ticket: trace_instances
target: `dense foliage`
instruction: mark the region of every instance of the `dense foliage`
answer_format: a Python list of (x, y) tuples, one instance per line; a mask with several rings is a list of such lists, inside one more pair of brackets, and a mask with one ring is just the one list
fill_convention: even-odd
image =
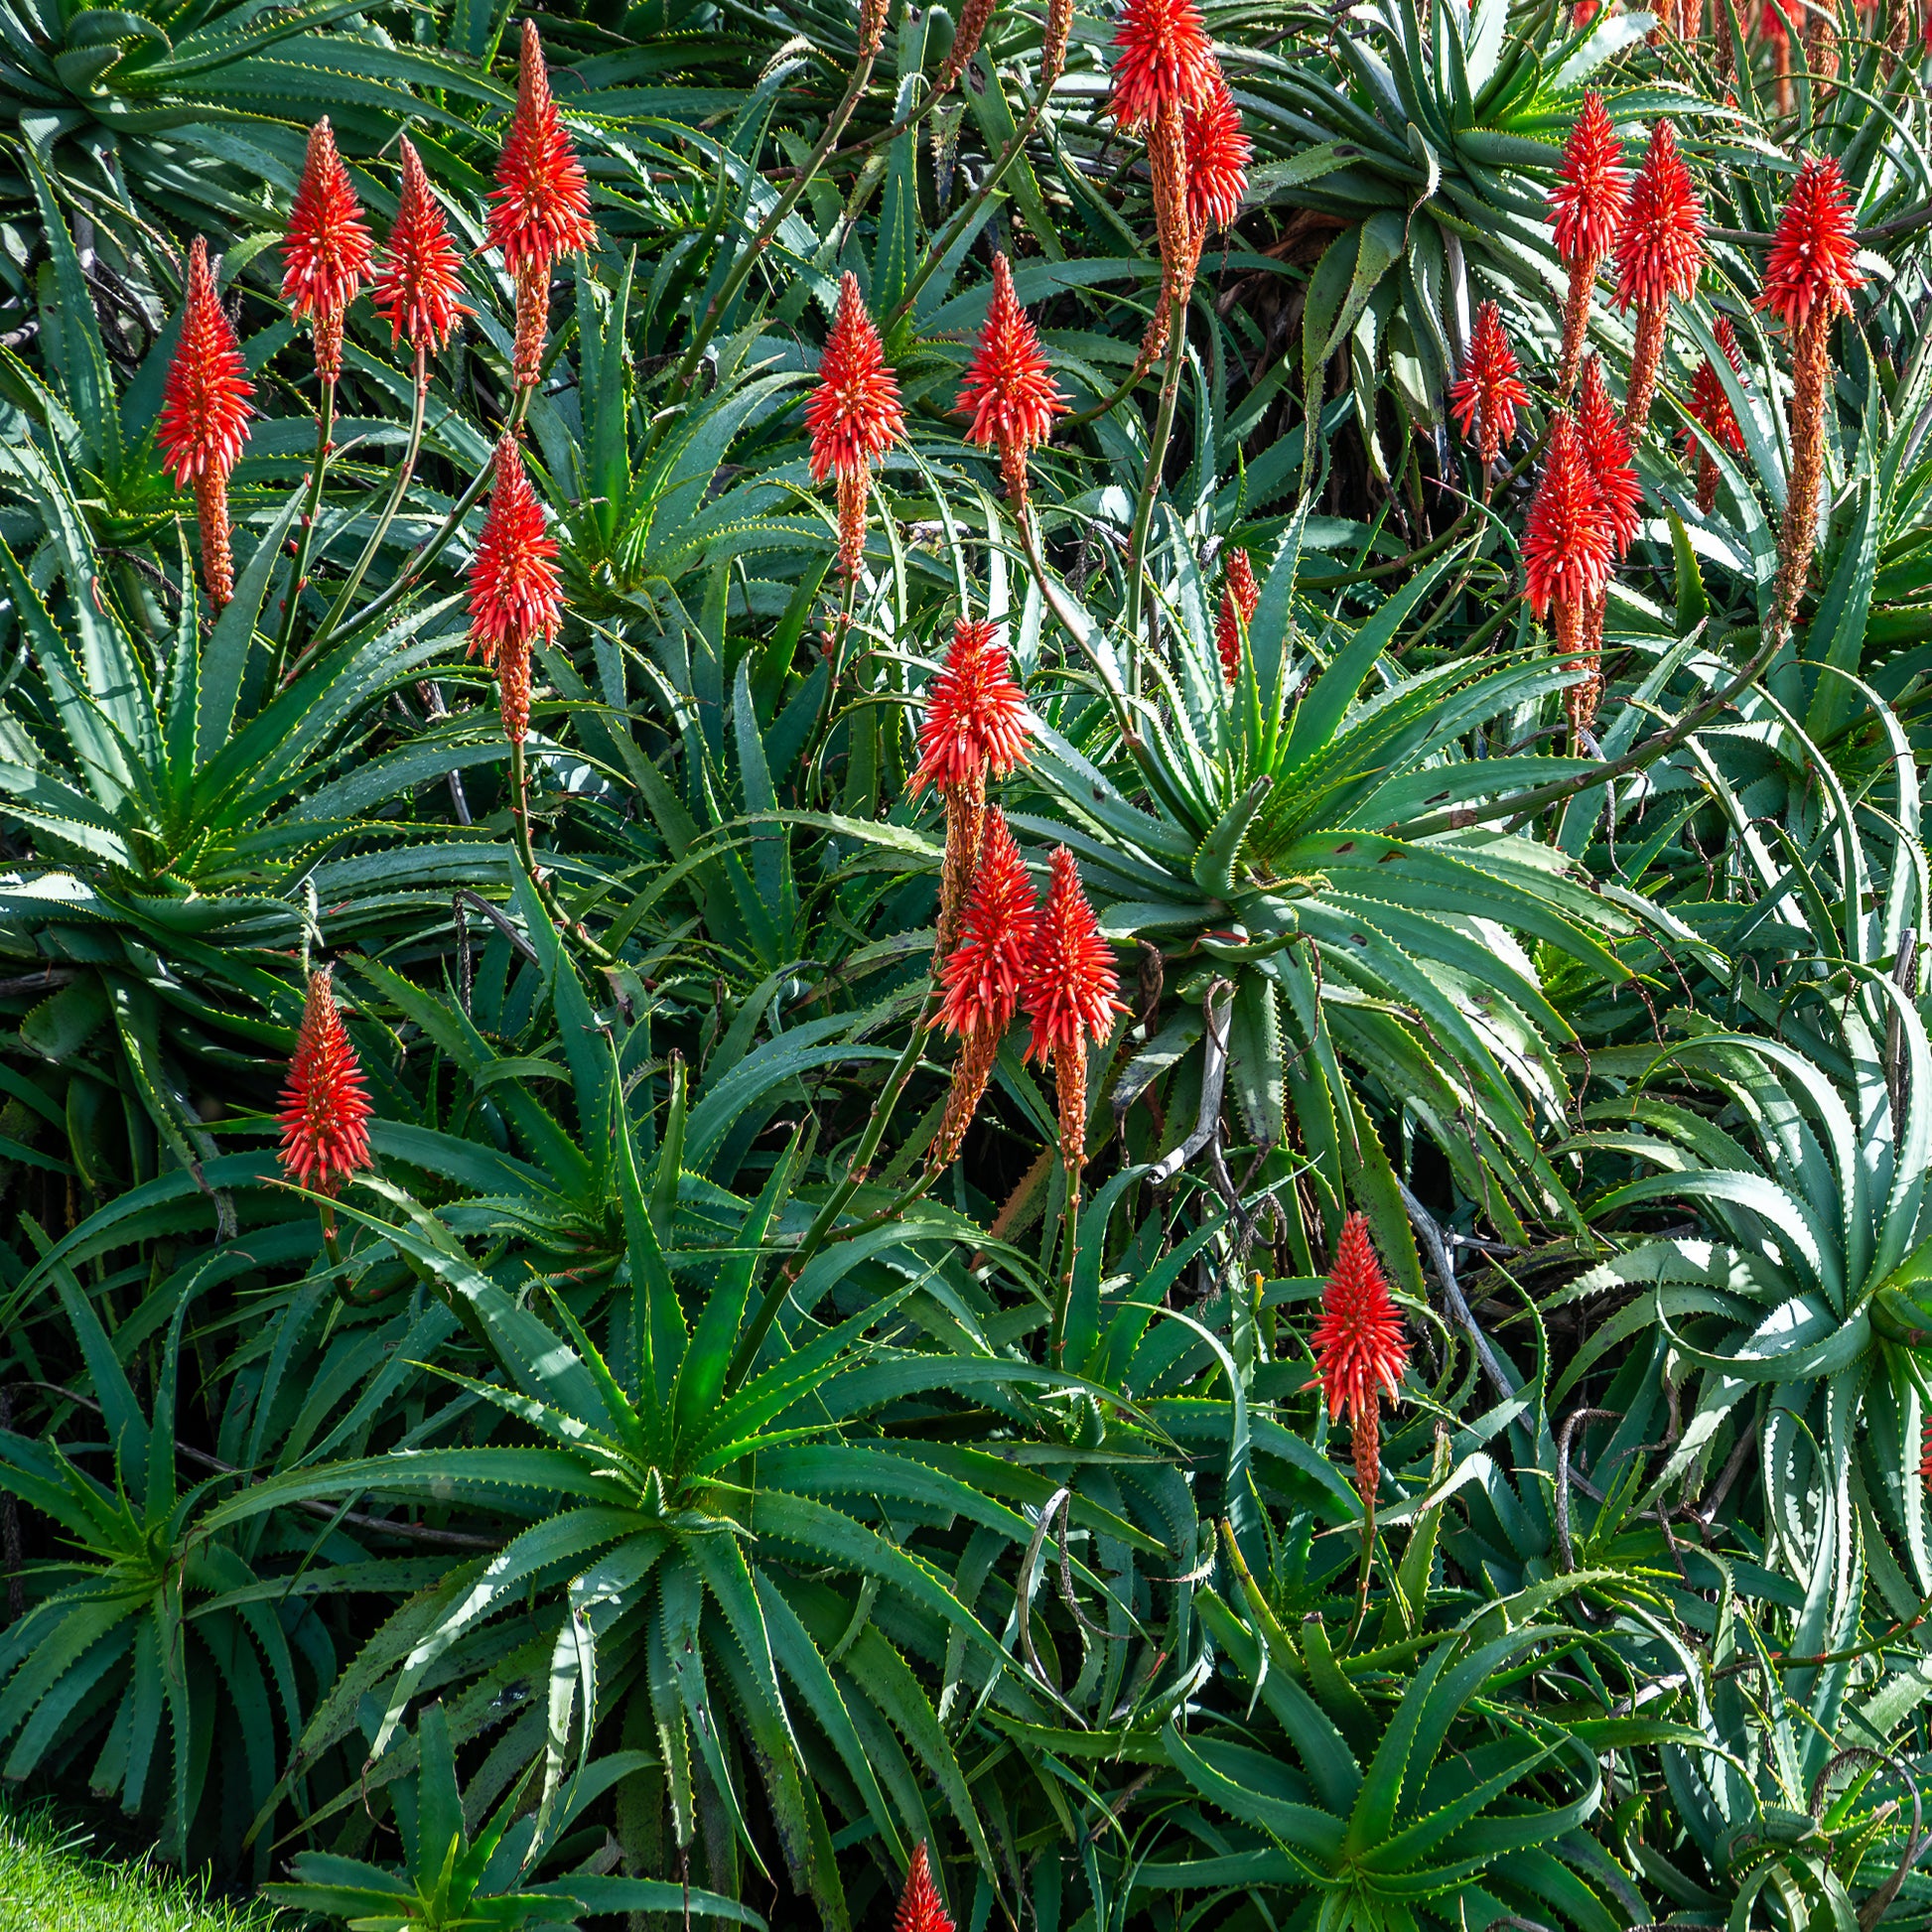
[(1751, 1927), (1840, 1932), (1925, 1920), (1932, 1678), (1932, 912), (1917, 761), (1932, 749), (1932, 17), (1888, 7), (1186, 1), (590, 0), (533, 21), (476, 5), (1, 3), (0, 137), (0, 1774), (128, 1813), (166, 1859), (312, 1919), (372, 1928), (885, 1924), (908, 1879), (903, 1929)]

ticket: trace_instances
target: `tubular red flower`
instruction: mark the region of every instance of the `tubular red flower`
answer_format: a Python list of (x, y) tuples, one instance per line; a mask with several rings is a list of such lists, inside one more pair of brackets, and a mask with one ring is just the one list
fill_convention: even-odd
[(1580, 614), (1609, 579), (1613, 539), (1586, 461), (1576, 422), (1568, 413), (1559, 413), (1552, 419), (1549, 455), (1544, 475), (1527, 520), (1523, 544), (1527, 595), (1535, 616), (1542, 619), (1553, 607)]
[(412, 345), (439, 351), (449, 341), (459, 318), (473, 312), (461, 299), (460, 257), (413, 144), (405, 136), (399, 141), (402, 169), (398, 213), (377, 264), (372, 299), (376, 311), (392, 324), (392, 341), (406, 338)]
[(1019, 1012), (1022, 988), (1037, 935), (1038, 907), (1028, 870), (999, 807), (986, 806), (980, 858), (962, 915), (958, 940), (941, 965), (940, 978), (942, 997), (937, 1023), (957, 1036), (1003, 1035)]
[(1228, 554), (1216, 627), (1216, 645), (1227, 683), (1231, 686), (1238, 682), (1242, 658), (1242, 632), (1258, 609), (1260, 594), (1246, 549), (1232, 548)]
[(1863, 285), (1864, 279), (1855, 265), (1856, 241), (1847, 188), (1837, 160), (1812, 156), (1803, 163), (1773, 239), (1758, 308), (1774, 314), (1795, 338), (1815, 314), (1829, 319), (1850, 310), (1850, 291)]
[(925, 785), (976, 788), (982, 796), (988, 775), (1003, 777), (1026, 761), (1026, 748), (1032, 725), (1023, 693), (1011, 675), (1006, 649), (991, 621), (959, 620), (945, 665), (931, 683), (920, 731), (920, 759), (908, 783), (908, 795), (916, 795)]
[(178, 487), (206, 474), (226, 478), (240, 457), (252, 411), (247, 400), (252, 391), (234, 330), (219, 300), (205, 240), (198, 236), (191, 245), (186, 304), (178, 344), (168, 371), (156, 435), (167, 466)]
[(1210, 64), (1201, 94), (1183, 107), (1183, 149), (1186, 175), (1185, 206), (1189, 226), (1200, 235), (1226, 228), (1235, 220), (1245, 196), (1253, 147), (1245, 131), (1240, 110), (1217, 64)]
[(487, 241), (501, 250), (506, 269), (514, 276), (529, 268), (545, 272), (558, 257), (590, 248), (595, 238), (586, 178), (554, 103), (536, 24), (526, 19), (521, 39), (516, 106), (498, 161), (487, 223)]
[(1671, 123), (1661, 119), (1654, 124), (1647, 152), (1630, 194), (1626, 212), (1613, 246), (1618, 270), (1617, 299), (1620, 308), (1662, 308), (1672, 294), (1687, 301), (1695, 292), (1704, 254), (1704, 207), (1677, 147)]
[(915, 1848), (895, 1919), (894, 1932), (954, 1932), (953, 1922), (944, 1910), (931, 1879), (926, 1845), (922, 1840)]
[(1068, 407), (1052, 377), (1035, 327), (1018, 303), (1006, 254), (994, 255), (993, 288), (987, 315), (955, 405), (958, 411), (973, 417), (966, 438), (978, 446), (999, 449), (1015, 500), (1025, 499), (1025, 452), (1048, 440), (1054, 417)]
[(1464, 438), (1477, 444), (1479, 459), (1485, 470), (1495, 463), (1514, 430), (1519, 408), (1527, 406), (1528, 397), (1495, 301), (1484, 301), (1477, 311), (1462, 371), (1449, 390), (1450, 404)]
[(1599, 510), (1609, 533), (1613, 556), (1620, 557), (1635, 538), (1640, 526), (1641, 487), (1633, 465), (1631, 448), (1622, 421), (1606, 389), (1599, 358), (1593, 355), (1587, 360), (1577, 412), (1578, 439), (1584, 461), (1595, 490)]
[[(1708, 356), (1702, 359), (1693, 379), (1689, 407), (1692, 418), (1724, 450), (1732, 455), (1742, 455), (1746, 444), (1717, 367)], [(1715, 458), (1699, 442), (1693, 431), (1684, 431), (1685, 452), (1695, 459), (1698, 478), (1698, 499), (1701, 513), (1709, 516), (1715, 505), (1721, 476)], [(1743, 363), (1729, 318), (1720, 315), (1715, 326), (1718, 342), (1734, 374), (1741, 376)]]
[(1372, 1244), (1365, 1216), (1356, 1212), (1348, 1214), (1338, 1239), (1333, 1267), (1323, 1289), (1322, 1308), (1311, 1340), (1321, 1392), (1333, 1419), (1346, 1412), (1352, 1421), (1377, 1410), (1384, 1390), (1394, 1399), (1409, 1358), (1403, 1319)]
[(1114, 43), (1113, 91), (1107, 106), (1123, 130), (1137, 126), (1165, 104), (1184, 109), (1202, 96), (1213, 61), (1209, 40), (1195, 0), (1127, 0), (1117, 26)]
[(282, 289), (293, 319), (313, 318), (318, 371), (325, 381), (334, 381), (341, 373), (343, 315), (371, 271), (372, 238), (350, 180), (339, 154), (329, 120), (325, 117), (310, 130), (305, 161), (283, 242), (285, 271)]
[(1022, 1004), (1033, 1025), (1027, 1057), (1053, 1060), (1063, 1167), (1074, 1185), (1085, 1161), (1086, 1092), (1086, 1043), (1106, 1037), (1114, 1014), (1125, 1010), (1118, 998), (1118, 977), (1112, 953), (1083, 891), (1072, 855), (1063, 845), (1052, 854), (1050, 880), (1022, 990)]
[(345, 1177), (371, 1165), (367, 1127), (372, 1111), (355, 1051), (335, 1002), (330, 970), (324, 967), (310, 976), (305, 1012), (281, 1100), (282, 1167), (291, 1179), (311, 1189), (334, 1197)]
[(805, 405), (805, 421), (810, 437), (810, 469), (816, 482), (835, 475), (838, 483), (839, 563), (844, 576), (857, 578), (863, 562), (866, 492), (871, 463), (904, 433), (897, 380), (886, 362), (881, 339), (864, 303), (856, 277), (849, 272), (842, 279), (839, 307), (821, 357), (819, 384)]
[(501, 653), (513, 645), (526, 655), (535, 639), (552, 640), (561, 626), (563, 604), (557, 563), (559, 544), (547, 531), (541, 505), (530, 483), (517, 441), (506, 433), (495, 450), (492, 493), (470, 574), (471, 651), (494, 668)]
[(1588, 91), (1567, 142), (1556, 185), (1548, 196), (1558, 256), (1568, 268), (1587, 263), (1592, 269), (1608, 253), (1628, 208), (1630, 179), (1612, 121), (1599, 93)]

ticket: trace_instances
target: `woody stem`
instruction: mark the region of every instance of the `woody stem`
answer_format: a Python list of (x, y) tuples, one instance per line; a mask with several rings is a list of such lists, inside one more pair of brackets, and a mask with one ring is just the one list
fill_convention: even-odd
[(1081, 1175), (1077, 1170), (1067, 1173), (1067, 1194), (1063, 1222), (1064, 1266), (1057, 1281), (1049, 1337), (1049, 1359), (1056, 1368), (1061, 1365), (1064, 1348), (1066, 1326), (1077, 1255)]
[(326, 378), (321, 384), (321, 398), (318, 416), (318, 438), (295, 555), (284, 602), (276, 655), (277, 676), (272, 682), (279, 685), (281, 662), (286, 658), (298, 620), (300, 594), (307, 577), (315, 523), (318, 516), (332, 441), (335, 412), (336, 382)]

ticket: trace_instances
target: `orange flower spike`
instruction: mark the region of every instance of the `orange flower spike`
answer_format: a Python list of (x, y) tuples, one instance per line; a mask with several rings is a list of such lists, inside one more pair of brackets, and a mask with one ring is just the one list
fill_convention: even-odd
[(372, 303), (392, 328), (392, 342), (405, 339), (416, 348), (437, 351), (446, 346), (460, 318), (474, 312), (463, 302), (459, 255), (413, 144), (404, 136), (399, 140), (402, 174), (398, 212), (376, 267)]
[(1383, 1393), (1396, 1400), (1409, 1355), (1404, 1322), (1374, 1248), (1365, 1216), (1355, 1211), (1346, 1217), (1336, 1247), (1333, 1267), (1323, 1288), (1321, 1311), (1311, 1338), (1320, 1391), (1331, 1418), (1348, 1416), (1358, 1490), (1365, 1511), (1365, 1556), (1372, 1539), (1373, 1513), (1380, 1480), (1379, 1409)]
[(821, 357), (818, 385), (805, 405), (805, 420), (810, 439), (810, 464), (814, 481), (836, 478), (838, 508), (838, 563), (843, 576), (856, 580), (863, 566), (866, 519), (866, 494), (872, 464), (905, 433), (897, 384), (853, 273), (842, 278), (838, 309)]
[(1774, 237), (1757, 306), (1777, 317), (1792, 337), (1793, 380), (1789, 415), (1792, 449), (1772, 621), (1774, 629), (1785, 630), (1796, 618), (1816, 541), (1817, 502), (1823, 481), (1827, 415), (1830, 404), (1830, 338), (1835, 317), (1851, 311), (1850, 293), (1864, 282), (1856, 265), (1856, 238), (1849, 196), (1837, 161), (1813, 156), (1803, 164)]
[(1586, 649), (1585, 629), (1590, 606), (1608, 582), (1613, 546), (1612, 535), (1589, 471), (1575, 420), (1565, 412), (1552, 419), (1549, 458), (1527, 520), (1523, 544), (1528, 602), (1539, 620), (1553, 613), (1558, 653), (1569, 665), (1583, 662)]
[(1246, 133), (1239, 107), (1218, 66), (1212, 66), (1200, 96), (1183, 108), (1183, 149), (1186, 175), (1185, 206), (1190, 227), (1200, 235), (1228, 228), (1238, 216), (1247, 188), (1253, 146)]
[(972, 418), (966, 439), (981, 448), (998, 448), (1010, 499), (1023, 510), (1028, 496), (1027, 452), (1049, 439), (1054, 417), (1065, 412), (1068, 405), (1054, 381), (1035, 327), (1018, 303), (1006, 254), (994, 255), (993, 286), (986, 318), (954, 406)]
[(1117, 997), (1119, 983), (1113, 954), (1083, 890), (1074, 859), (1062, 845), (1052, 854), (1050, 880), (1022, 996), (1033, 1029), (1027, 1058), (1052, 1061), (1056, 1079), (1062, 1161), (1073, 1188), (1085, 1162), (1086, 1042), (1103, 1040), (1111, 1029), (1113, 1015), (1126, 1010)]
[(1611, 247), (1628, 206), (1630, 180), (1611, 119), (1599, 93), (1587, 92), (1567, 143), (1556, 186), (1549, 197), (1557, 251), (1570, 275), (1559, 379), (1559, 390), (1567, 392), (1575, 382), (1587, 331), (1590, 297), (1598, 269)]
[(559, 545), (549, 531), (514, 436), (505, 434), (495, 450), (492, 493), (468, 582), (471, 619), (470, 652), (497, 671), (501, 711), (506, 735), (520, 745), (528, 730), (532, 650), (537, 639), (552, 640), (560, 628), (564, 607), (557, 565)]
[(233, 576), (227, 504), (227, 482), (246, 440), (252, 390), (234, 329), (220, 302), (205, 240), (197, 236), (190, 247), (186, 302), (176, 349), (167, 374), (155, 436), (176, 487), (193, 484), (201, 536), (204, 584), (217, 613), (232, 598)]
[(548, 317), (549, 270), (558, 257), (590, 248), (596, 236), (584, 171), (556, 108), (535, 23), (526, 19), (521, 40), (516, 107), (498, 162), (487, 224), (487, 242), (499, 249), (516, 286), (516, 330), (512, 360), (516, 381), (527, 388), (539, 380)]
[(371, 1165), (367, 1126), (372, 1114), (363, 1073), (334, 998), (330, 969), (324, 968), (311, 974), (304, 1016), (281, 1098), (282, 1168), (291, 1180), (320, 1193), (335, 1197), (344, 1178)]
[(958, 941), (941, 961), (939, 1025), (963, 1041), (940, 1129), (926, 1158), (934, 1171), (948, 1165), (956, 1156), (988, 1082), (1002, 1039), (1018, 1013), (1024, 981), (1037, 935), (1038, 909), (1031, 879), (1004, 816), (996, 805), (984, 809), (981, 849), (962, 916)]
[(894, 1932), (955, 1932), (953, 1922), (943, 1908), (931, 1878), (926, 1845), (922, 1840), (915, 1849), (894, 1922)]
[(1664, 345), (1670, 297), (1688, 300), (1695, 293), (1704, 257), (1704, 208), (1667, 120), (1657, 121), (1614, 246), (1618, 274), (1616, 302), (1626, 311), (1634, 307), (1637, 321), (1625, 411), (1625, 425), (1634, 445), (1647, 427)]
[(293, 204), (283, 245), (285, 267), (283, 290), (293, 320), (312, 320), (318, 375), (324, 382), (335, 383), (342, 371), (344, 318), (348, 305), (371, 274), (372, 237), (350, 180), (338, 151), (329, 120), (325, 116), (310, 132), (303, 172)]
[(1138, 126), (1166, 107), (1184, 108), (1198, 101), (1207, 87), (1214, 57), (1196, 0), (1128, 0), (1118, 23), (1113, 45), (1113, 88), (1107, 108), (1124, 131)]
[(1587, 359), (1576, 418), (1580, 448), (1597, 495), (1599, 510), (1610, 537), (1613, 558), (1622, 557), (1639, 532), (1641, 488), (1634, 467), (1628, 438), (1604, 382), (1600, 359), (1593, 355)]
[(1528, 396), (1496, 303), (1487, 300), (1478, 307), (1462, 371), (1449, 390), (1450, 405), (1464, 439), (1475, 442), (1483, 470), (1487, 472), (1496, 462), (1515, 429), (1519, 409), (1527, 406)]
[(1246, 549), (1232, 548), (1228, 555), (1216, 626), (1216, 644), (1226, 681), (1231, 687), (1238, 682), (1242, 658), (1242, 637), (1245, 626), (1251, 622), (1259, 604), (1260, 594)]

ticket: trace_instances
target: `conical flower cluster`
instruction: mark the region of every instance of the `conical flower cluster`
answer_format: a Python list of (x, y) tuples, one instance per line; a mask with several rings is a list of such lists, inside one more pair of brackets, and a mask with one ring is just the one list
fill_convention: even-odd
[(585, 174), (555, 106), (536, 25), (525, 20), (520, 49), (517, 98), (511, 126), (499, 156), (487, 228), (488, 242), (499, 249), (516, 286), (516, 326), (512, 361), (516, 382), (529, 387), (539, 379), (548, 318), (549, 270), (559, 256), (588, 249), (596, 239)]
[(1625, 405), (1625, 426), (1634, 444), (1647, 429), (1664, 343), (1670, 297), (1688, 300), (1695, 292), (1704, 257), (1704, 207), (1677, 147), (1671, 123), (1660, 119), (1655, 125), (1615, 244), (1618, 306), (1636, 311), (1636, 336)]
[(1586, 626), (1590, 606), (1607, 583), (1612, 558), (1612, 537), (1589, 471), (1575, 420), (1565, 412), (1552, 419), (1548, 462), (1528, 516), (1523, 543), (1527, 598), (1539, 620), (1553, 613), (1559, 655), (1570, 665), (1584, 661)]
[(967, 441), (999, 452), (1009, 497), (1021, 514), (1028, 500), (1028, 451), (1049, 439), (1054, 418), (1068, 407), (1051, 375), (1036, 329), (1018, 302), (1007, 257), (1002, 251), (994, 256), (992, 292), (987, 314), (955, 407), (971, 417)]
[(204, 585), (217, 613), (233, 596), (233, 571), (227, 502), (227, 482), (246, 440), (252, 390), (233, 327), (221, 305), (205, 241), (198, 235), (191, 245), (186, 303), (177, 345), (166, 379), (156, 434), (159, 447), (177, 487), (192, 483), (197, 503)]
[(955, 1932), (953, 1922), (944, 1909), (931, 1878), (926, 1845), (923, 1840), (915, 1848), (894, 1922), (894, 1932)]
[(1085, 894), (1071, 853), (1062, 845), (1052, 854), (1050, 880), (1022, 993), (1022, 1004), (1033, 1026), (1027, 1058), (1053, 1062), (1062, 1160), (1072, 1189), (1084, 1166), (1087, 1101), (1086, 1048), (1108, 1036), (1114, 1014), (1125, 1010), (1117, 997), (1119, 983), (1113, 955)]
[(529, 724), (533, 648), (537, 639), (552, 640), (561, 626), (563, 604), (557, 561), (560, 546), (547, 530), (542, 507), (530, 483), (516, 438), (505, 434), (495, 450), (492, 493), (469, 578), (470, 651), (496, 671), (503, 727), (512, 744), (522, 744)]
[(988, 777), (1003, 777), (1025, 761), (1031, 719), (995, 624), (982, 621), (958, 620), (946, 662), (930, 688), (920, 731), (920, 759), (908, 783), (908, 795), (915, 795), (929, 783), (939, 787), (947, 815), (936, 951), (942, 960), (951, 945), (961, 909), (979, 864)]
[(1836, 159), (1812, 157), (1803, 164), (1774, 237), (1758, 307), (1778, 317), (1792, 338), (1793, 382), (1790, 415), (1792, 455), (1773, 603), (1773, 627), (1786, 629), (1796, 617), (1815, 545), (1818, 495), (1823, 480), (1830, 370), (1830, 334), (1835, 317), (1851, 310), (1851, 292), (1864, 281), (1856, 264), (1856, 240), (1847, 187)]
[(375, 309), (392, 327), (392, 341), (405, 340), (415, 348), (435, 352), (446, 345), (460, 318), (472, 312), (462, 300), (460, 258), (414, 146), (405, 135), (400, 139), (401, 181), (398, 213), (376, 265), (372, 299)]
[[(1745, 443), (1725, 388), (1714, 363), (1706, 356), (1695, 373), (1688, 408), (1693, 419), (1719, 447), (1733, 456), (1743, 455)], [(1696, 456), (1699, 511), (1708, 517), (1715, 507), (1720, 481), (1719, 466), (1710, 451), (1701, 445), (1691, 431), (1685, 431), (1686, 449)], [(1733, 327), (1726, 316), (1718, 316), (1715, 331), (1720, 347), (1735, 376), (1742, 377), (1742, 361)]]
[(1565, 393), (1574, 385), (1587, 331), (1590, 300), (1595, 279), (1624, 219), (1629, 200), (1629, 177), (1611, 119), (1599, 93), (1589, 91), (1570, 134), (1550, 202), (1556, 249), (1570, 276), (1558, 388)]
[(284, 271), (283, 290), (293, 320), (312, 320), (317, 371), (322, 382), (332, 385), (341, 375), (345, 317), (348, 305), (371, 273), (372, 238), (351, 182), (338, 152), (329, 120), (325, 117), (311, 129), (302, 173), (283, 243)]
[(1476, 443), (1479, 461), (1485, 473), (1494, 466), (1515, 428), (1519, 409), (1527, 406), (1528, 396), (1496, 303), (1487, 300), (1478, 307), (1462, 371), (1449, 390), (1450, 405), (1464, 439)]
[(1196, 0), (1128, 0), (1118, 23), (1113, 44), (1112, 91), (1107, 108), (1123, 130), (1130, 130), (1157, 116), (1163, 108), (1183, 109), (1200, 98), (1215, 61)]
[(866, 527), (866, 497), (872, 464), (904, 434), (897, 384), (853, 273), (842, 278), (838, 309), (821, 357), (818, 385), (806, 403), (805, 420), (810, 439), (810, 465), (814, 481), (836, 478), (838, 513), (838, 564), (845, 578), (855, 580), (862, 570)]
[(956, 944), (942, 958), (939, 977), (942, 999), (937, 1023), (963, 1041), (942, 1121), (927, 1158), (931, 1168), (942, 1168), (955, 1159), (988, 1082), (1003, 1037), (1019, 1012), (1024, 979), (1036, 942), (1038, 909), (1033, 885), (1003, 813), (995, 804), (984, 809), (980, 855), (967, 897)]
[(1372, 1513), (1379, 1486), (1379, 1408), (1384, 1392), (1395, 1400), (1409, 1356), (1403, 1318), (1376, 1254), (1365, 1217), (1358, 1212), (1347, 1215), (1337, 1243), (1333, 1267), (1323, 1289), (1321, 1311), (1311, 1340), (1321, 1393), (1331, 1418), (1348, 1417), (1359, 1492), (1365, 1512)]
[(1232, 686), (1238, 683), (1242, 661), (1245, 630), (1259, 606), (1260, 593), (1246, 549), (1234, 548), (1228, 552), (1216, 625), (1216, 647), (1227, 683)]
[(1240, 110), (1218, 65), (1210, 67), (1201, 94), (1183, 108), (1183, 149), (1186, 172), (1185, 207), (1190, 227), (1201, 235), (1227, 228), (1238, 214), (1246, 192), (1253, 147), (1244, 127)]
[(300, 1185), (332, 1197), (345, 1177), (370, 1165), (368, 1126), (372, 1111), (358, 1060), (335, 1001), (330, 970), (324, 967), (310, 976), (305, 1012), (281, 1100), (282, 1166), (289, 1177)]
[[(1577, 413), (1578, 441), (1596, 500), (1599, 516), (1609, 539), (1612, 562), (1623, 555), (1640, 529), (1641, 489), (1624, 426), (1605, 385), (1599, 358), (1593, 354), (1587, 359)], [(1588, 604), (1584, 620), (1583, 660), (1590, 675), (1567, 693), (1572, 727), (1580, 733), (1593, 726), (1602, 687), (1600, 664), (1607, 611), (1608, 574)]]

